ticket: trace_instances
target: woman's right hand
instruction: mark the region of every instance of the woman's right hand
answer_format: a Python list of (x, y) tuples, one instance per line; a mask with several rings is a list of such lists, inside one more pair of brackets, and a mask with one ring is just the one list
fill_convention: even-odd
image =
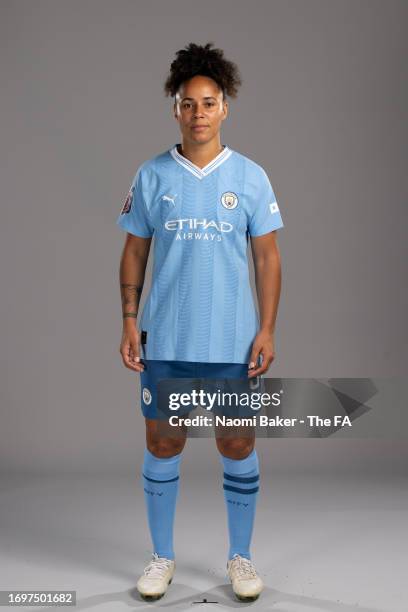
[(144, 371), (144, 364), (140, 362), (140, 333), (134, 323), (129, 323), (124, 321), (124, 324), (121, 342), (119, 351), (122, 357), (123, 362), (126, 367), (137, 372), (141, 372)]

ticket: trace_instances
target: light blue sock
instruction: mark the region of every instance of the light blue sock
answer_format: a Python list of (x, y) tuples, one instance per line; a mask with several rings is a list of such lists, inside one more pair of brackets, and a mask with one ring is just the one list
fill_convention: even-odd
[(259, 486), (259, 466), (258, 457), (255, 449), (245, 458), (238, 460), (221, 456), (224, 469), (224, 482), (223, 487), (227, 510), (230, 545), (228, 559), (232, 559), (233, 555), (237, 553), (241, 556), (251, 559), (250, 552), (250, 546), (253, 529)]
[(173, 529), (177, 496), (179, 485), (179, 468), (182, 453), (169, 458), (158, 458), (145, 447), (142, 479), (143, 481), (145, 501), (147, 509), (148, 521), (154, 552), (163, 557), (174, 560), (173, 537)]

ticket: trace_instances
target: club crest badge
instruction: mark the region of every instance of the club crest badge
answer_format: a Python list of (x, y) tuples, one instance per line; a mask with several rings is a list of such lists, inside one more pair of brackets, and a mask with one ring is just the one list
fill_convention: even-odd
[(146, 387), (144, 387), (143, 390), (143, 399), (144, 403), (148, 405), (150, 404), (152, 400), (152, 396), (150, 390)]
[(134, 187), (133, 185), (132, 187), (127, 195), (122, 207), (121, 214), (125, 214), (130, 212), (133, 201), (133, 197)]
[(229, 210), (235, 209), (237, 207), (238, 203), (238, 198), (236, 194), (232, 192), (224, 192), (221, 197), (221, 202), (224, 207), (225, 208)]

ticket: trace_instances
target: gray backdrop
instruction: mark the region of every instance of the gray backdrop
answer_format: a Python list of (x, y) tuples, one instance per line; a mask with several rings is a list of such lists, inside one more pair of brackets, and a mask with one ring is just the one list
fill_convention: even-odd
[[(138, 164), (180, 140), (178, 126), (172, 115), (171, 100), (163, 96), (162, 86), (175, 52), (189, 42), (213, 42), (240, 66), (244, 84), (223, 128), (221, 141), (255, 160), (268, 170), (286, 226), (278, 233), (284, 274), (276, 337), (276, 360), (268, 375), (291, 377), (403, 377), (407, 370), (406, 206), (407, 118), (406, 50), (407, 2), (394, 0), (278, 1), (206, 0), (204, 4), (179, 1), (110, 1), (2, 0), (0, 20), (2, 102), (1, 123), (1, 388), (1, 471), (6, 472), (137, 472), (144, 448), (144, 423), (140, 411), (138, 376), (123, 367), (119, 352), (121, 321), (118, 269), (125, 234), (114, 224)], [(264, 468), (279, 470), (321, 469), (406, 470), (406, 417), (384, 439), (258, 440)], [(186, 450), (187, 468), (206, 469), (214, 457), (212, 440), (191, 440)], [(379, 431), (387, 418), (387, 405), (380, 406), (376, 415)]]

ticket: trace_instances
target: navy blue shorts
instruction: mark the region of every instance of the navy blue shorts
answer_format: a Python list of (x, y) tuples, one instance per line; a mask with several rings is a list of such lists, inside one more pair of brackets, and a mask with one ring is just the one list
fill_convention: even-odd
[(140, 373), (141, 381), (141, 406), (144, 417), (151, 419), (158, 419), (157, 402), (158, 393), (157, 390), (157, 385), (160, 379), (182, 378), (197, 379), (205, 378), (228, 379), (248, 379), (248, 364), (195, 362), (181, 361), (151, 360), (141, 359), (146, 368)]

